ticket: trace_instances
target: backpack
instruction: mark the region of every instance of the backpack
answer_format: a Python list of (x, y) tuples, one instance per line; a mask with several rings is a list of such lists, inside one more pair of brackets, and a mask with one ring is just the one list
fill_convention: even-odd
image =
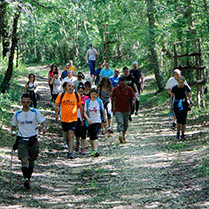
[[(102, 100), (97, 97), (96, 99), (99, 104), (100, 108), (100, 112), (102, 123), (104, 119), (103, 117), (103, 113), (104, 109), (103, 109), (101, 104), (102, 102)], [(90, 101), (92, 99), (90, 99), (86, 101), (87, 108), (87, 112), (86, 112), (89, 117), (88, 107), (89, 109)], [(85, 122), (86, 127), (90, 126), (89, 125), (87, 119)]]
[[(62, 100), (65, 94), (65, 91), (63, 92), (62, 93), (60, 101), (60, 105), (62, 102)], [(77, 100), (77, 104), (79, 101), (78, 94), (75, 90), (74, 92)]]

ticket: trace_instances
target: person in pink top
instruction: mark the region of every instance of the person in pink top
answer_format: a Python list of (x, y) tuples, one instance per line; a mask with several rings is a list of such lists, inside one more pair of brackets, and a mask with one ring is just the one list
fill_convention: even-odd
[(76, 128), (75, 133), (76, 140), (75, 151), (77, 152), (79, 151), (80, 139), (81, 137), (81, 155), (85, 155), (85, 153), (84, 148), (85, 150), (86, 133), (87, 128), (85, 124), (85, 119), (83, 114), (80, 113), (84, 111), (80, 111), (80, 108), (84, 108), (84, 106), (85, 102), (90, 98), (86, 95), (84, 95), (84, 87), (83, 85), (79, 85), (77, 89), (77, 90), (80, 95), (82, 100), (82, 104), (78, 110), (78, 119)]

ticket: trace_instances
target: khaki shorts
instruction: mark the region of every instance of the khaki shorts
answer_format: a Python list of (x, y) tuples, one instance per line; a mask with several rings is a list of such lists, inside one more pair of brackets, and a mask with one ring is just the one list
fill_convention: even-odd
[(29, 160), (34, 161), (36, 160), (39, 152), (38, 142), (36, 138), (34, 141), (28, 141), (20, 139), (18, 141), (18, 157), (20, 160), (25, 158)]

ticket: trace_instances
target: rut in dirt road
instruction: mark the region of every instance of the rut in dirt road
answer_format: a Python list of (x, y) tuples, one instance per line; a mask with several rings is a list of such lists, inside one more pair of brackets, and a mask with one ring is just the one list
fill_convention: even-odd
[[(116, 131), (116, 124), (113, 119), (113, 127), (114, 133), (100, 137), (100, 142), (99, 151), (101, 156), (97, 158), (90, 157), (91, 150), (88, 137), (86, 145), (86, 155), (82, 156), (77, 153), (74, 161), (67, 158), (67, 151), (64, 147), (61, 128), (59, 122), (54, 120), (55, 115), (51, 105), (49, 90), (47, 79), (38, 76), (39, 91), (43, 101), (38, 101), (38, 106), (45, 117), (47, 122), (48, 131), (45, 136), (41, 135), (39, 139), (40, 145), (40, 154), (34, 172), (31, 184), (32, 187), (30, 191), (25, 191), (22, 185), (22, 175), (20, 171), (20, 166), (17, 156), (17, 152), (15, 155), (12, 175), (14, 179), (12, 187), (7, 185), (9, 177), (8, 169), (8, 165), (0, 166), (5, 173), (6, 178), (2, 181), (3, 185), (1, 192), (1, 199), (0, 207), (5, 208), (10, 205), (16, 208), (108, 208), (186, 208), (209, 208), (208, 192), (207, 179), (199, 177), (195, 171), (199, 153), (194, 149), (195, 139), (191, 137), (191, 141), (181, 142), (176, 142), (174, 139), (175, 134), (169, 127), (167, 114), (159, 113), (159, 107), (147, 109), (146, 106), (141, 107), (139, 116), (134, 116), (128, 130), (125, 144), (120, 144), (118, 140), (118, 134)], [(9, 152), (7, 149), (7, 161), (9, 157)]]

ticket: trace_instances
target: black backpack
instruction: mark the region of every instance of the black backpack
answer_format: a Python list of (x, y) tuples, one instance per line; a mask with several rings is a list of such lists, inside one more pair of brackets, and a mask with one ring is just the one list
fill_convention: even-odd
[[(74, 91), (77, 101), (78, 104), (79, 101), (78, 95), (77, 91)], [(60, 105), (62, 102), (62, 100), (65, 94), (65, 91), (63, 92), (62, 93), (60, 101)]]

